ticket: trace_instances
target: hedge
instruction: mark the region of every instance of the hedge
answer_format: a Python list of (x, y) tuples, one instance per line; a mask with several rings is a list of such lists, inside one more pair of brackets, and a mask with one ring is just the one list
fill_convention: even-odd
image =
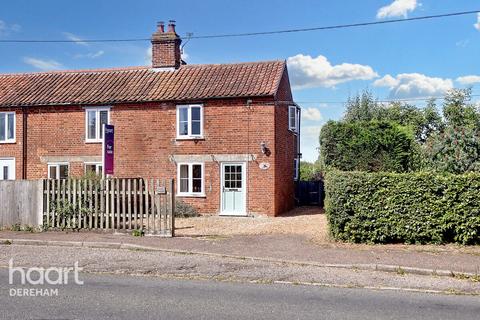
[(416, 154), (413, 130), (408, 127), (401, 126), (395, 123), (382, 121), (352, 122), (340, 122), (330, 121), (322, 127), (320, 135), (320, 153), (323, 164), (327, 167), (345, 171), (392, 172), (408, 172), (415, 166)]
[(326, 174), (325, 179), (326, 200), (325, 207), (331, 235), (338, 240), (360, 243), (441, 243), (480, 244), (480, 173), (471, 173), (462, 175), (427, 173), (379, 173), (331, 171)]

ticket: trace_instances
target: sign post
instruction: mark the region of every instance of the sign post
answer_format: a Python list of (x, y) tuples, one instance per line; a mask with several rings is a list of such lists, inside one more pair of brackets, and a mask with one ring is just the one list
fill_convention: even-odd
[(104, 179), (108, 175), (114, 175), (114, 125), (103, 124), (103, 132), (102, 155), (103, 177)]

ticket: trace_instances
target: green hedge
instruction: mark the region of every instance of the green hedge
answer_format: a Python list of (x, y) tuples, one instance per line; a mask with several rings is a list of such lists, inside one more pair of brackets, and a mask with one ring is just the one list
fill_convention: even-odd
[(325, 181), (326, 198), (325, 207), (332, 236), (339, 240), (362, 243), (442, 243), (455, 242), (463, 244), (480, 244), (480, 174), (474, 173), (460, 175), (428, 173), (377, 173), (332, 171), (326, 174)]
[(413, 130), (408, 127), (401, 126), (395, 123), (382, 121), (352, 122), (340, 122), (330, 121), (322, 127), (320, 135), (320, 153), (323, 164), (327, 167), (345, 171), (392, 172), (405, 172), (410, 171), (415, 166), (416, 156), (415, 144)]

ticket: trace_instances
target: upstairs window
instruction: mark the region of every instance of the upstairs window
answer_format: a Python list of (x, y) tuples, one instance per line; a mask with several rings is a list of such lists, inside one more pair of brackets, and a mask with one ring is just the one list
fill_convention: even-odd
[(103, 136), (103, 124), (109, 124), (110, 120), (110, 108), (86, 108), (86, 142), (102, 142)]
[(67, 163), (52, 163), (48, 164), (48, 178), (51, 179), (67, 179), (69, 175), (69, 164)]
[(294, 132), (298, 132), (299, 118), (298, 120), (299, 111), (297, 107), (295, 106), (289, 106), (288, 113), (289, 130), (293, 131)]
[(204, 165), (201, 163), (179, 163), (178, 166), (178, 179), (177, 177), (178, 184), (177, 189), (178, 187), (177, 194), (180, 196), (191, 196), (200, 195), (200, 196), (204, 194)]
[(15, 142), (15, 112), (0, 112), (0, 143), (11, 143)]
[(197, 139), (203, 137), (203, 105), (178, 105), (177, 108), (177, 139)]

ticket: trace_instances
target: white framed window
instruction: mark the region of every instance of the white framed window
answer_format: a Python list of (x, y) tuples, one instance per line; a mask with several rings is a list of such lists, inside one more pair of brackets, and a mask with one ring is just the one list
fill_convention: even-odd
[(204, 163), (177, 163), (177, 196), (204, 196)]
[(294, 181), (300, 180), (299, 179), (299, 165), (300, 163), (299, 158), (294, 158), (294, 172), (293, 177)]
[(103, 136), (103, 124), (110, 124), (110, 107), (100, 107), (96, 108), (92, 107), (85, 108), (86, 140), (87, 143), (97, 143), (102, 142)]
[(48, 178), (51, 179), (67, 179), (69, 176), (69, 164), (67, 163), (49, 163), (48, 166)]
[(16, 125), (15, 116), (15, 112), (0, 112), (0, 143), (14, 143), (15, 141), (15, 129)]
[(102, 176), (103, 174), (103, 168), (102, 163), (98, 162), (86, 162), (85, 164), (84, 162), (85, 174), (92, 173), (97, 174), (95, 175)]
[(298, 132), (299, 120), (299, 109), (295, 106), (289, 106), (288, 109), (288, 116), (289, 130), (293, 131), (294, 132)]
[(178, 105), (176, 114), (177, 122), (176, 120), (177, 130), (177, 139), (199, 139), (203, 138), (203, 105), (199, 104), (195, 104), (193, 105)]

